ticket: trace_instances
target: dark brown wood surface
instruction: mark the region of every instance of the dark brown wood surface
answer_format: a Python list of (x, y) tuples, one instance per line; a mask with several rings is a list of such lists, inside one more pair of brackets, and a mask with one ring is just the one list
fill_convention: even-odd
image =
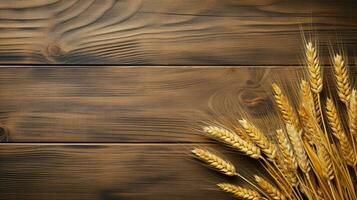
[(306, 31), (313, 30), (319, 34), (319, 39), (325, 47), (328, 41), (332, 44), (343, 42), (347, 49), (356, 49), (357, 43), (356, 37), (357, 31), (357, 3), (353, 0), (311, 0), (305, 1), (287, 0), (241, 0), (130, 0), (121, 1), (111, 0), (1, 0), (0, 5), (0, 63), (30, 64), (37, 63), (71, 64), (166, 65), (287, 65), (298, 64), (297, 51), (300, 47), (301, 29)]
[[(0, 195), (0, 199), (12, 200), (27, 199), (46, 200), (50, 199), (57, 200), (86, 200), (90, 199), (113, 200), (150, 200), (163, 200), (170, 199), (174, 200), (189, 199), (195, 200), (208, 199), (232, 199), (229, 195), (223, 193), (216, 188), (215, 184), (224, 181), (228, 181), (243, 184), (240, 178), (226, 179), (222, 176), (209, 170), (202, 166), (188, 155), (191, 145), (164, 144), (118, 145), (90, 145), (86, 144), (78, 145), (41, 144), (37, 145), (33, 144), (6, 144), (0, 146)], [(255, 164), (246, 160), (242, 157), (235, 156), (227, 149), (224, 154), (234, 161), (240, 173), (245, 174), (244, 168), (254, 170)], [(256, 173), (260, 172), (256, 169)]]
[(270, 84), (274, 75), (281, 76), (288, 74), (294, 80), (294, 72), (300, 71), (296, 68), (272, 67), (241, 68), (225, 67), (217, 68), (195, 67), (107, 67), (101, 68), (100, 67), (60, 67), (0, 68), (0, 123), (9, 130), (9, 140), (13, 142), (142, 142), (206, 142), (205, 138), (201, 136), (199, 131), (201, 123), (222, 115), (228, 116), (232, 114), (238, 119), (239, 113), (232, 110), (236, 106), (255, 117), (258, 121), (266, 115), (271, 115)]

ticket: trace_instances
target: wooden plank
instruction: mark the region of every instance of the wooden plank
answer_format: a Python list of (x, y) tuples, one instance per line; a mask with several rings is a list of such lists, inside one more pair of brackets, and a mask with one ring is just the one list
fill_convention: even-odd
[(239, 111), (252, 115), (257, 121), (264, 120), (267, 115), (274, 116), (275, 112), (271, 112), (272, 100), (269, 96), (270, 90), (270, 84), (274, 76), (288, 76), (295, 80), (293, 73), (300, 70), (291, 68), (279, 67), (250, 68), (244, 67), (239, 68), (225, 67), (212, 68), (208, 67), (177, 67), (173, 68), (143, 67), (62, 67), (56, 68), (50, 67), (0, 68), (0, 126), (6, 128), (12, 142), (175, 142), (207, 142), (199, 133), (201, 123), (210, 120), (215, 120), (217, 116), (235, 118), (239, 117)]
[[(59, 200), (82, 200), (94, 199), (117, 200), (122, 199), (129, 200), (170, 199), (174, 200), (189, 199), (205, 199), (210, 200), (223, 199), (231, 199), (232, 197), (223, 193), (216, 188), (215, 184), (224, 181), (229, 181), (233, 183), (242, 183), (241, 179), (229, 179), (204, 167), (189, 157), (188, 153), (191, 146), (181, 145), (91, 145), (84, 144), (80, 145), (50, 145), (36, 144), (22, 145), (12, 144), (4, 145), (0, 146), (0, 199), (10, 200), (14, 199)], [(239, 171), (244, 174), (244, 169), (254, 170), (256, 163), (248, 162), (246, 157), (236, 156), (226, 149), (224, 154), (233, 160)]]
[(249, 0), (242, 1), (226, 0), (179, 0), (128, 0), (124, 1), (104, 0), (81, 1), (77, 0), (35, 0), (31, 1), (9, 0), (1, 0), (0, 5), (0, 63), (26, 64), (45, 63), (89, 64), (174, 65), (284, 65), (299, 64), (297, 57), (301, 45), (300, 36), (301, 27), (305, 30), (313, 30), (319, 34), (319, 41), (324, 43), (322, 55), (327, 56), (326, 41), (330, 41), (333, 45), (342, 41), (348, 50), (357, 48), (357, 24), (356, 1), (329, 1), (313, 0), (304, 2), (293, 0), (265, 0), (261, 1)]

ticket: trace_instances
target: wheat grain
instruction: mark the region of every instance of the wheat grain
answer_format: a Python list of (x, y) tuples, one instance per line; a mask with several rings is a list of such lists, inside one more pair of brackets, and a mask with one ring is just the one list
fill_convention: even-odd
[(321, 69), (319, 64), (319, 60), (318, 58), (316, 49), (312, 43), (313, 42), (308, 42), (305, 46), (305, 55), (307, 67), (309, 73), (309, 77), (312, 91), (316, 94), (320, 93), (321, 92), (323, 87), (322, 82), (322, 76)]
[(345, 103), (348, 106), (350, 98), (351, 93), (351, 89), (349, 79), (348, 71), (346, 65), (345, 67), (345, 62), (341, 55), (337, 54), (336, 54), (333, 59), (333, 63), (335, 71), (335, 78), (337, 86), (338, 95), (341, 101)]
[(281, 89), (276, 83), (272, 84), (272, 89), (273, 87), (275, 101), (282, 115), (285, 122), (291, 124), (295, 126), (295, 128), (299, 129), (299, 122), (296, 114), (287, 97), (282, 93)]
[(266, 155), (269, 159), (273, 160), (276, 154), (276, 148), (274, 144), (269, 141), (267, 137), (258, 129), (253, 125), (246, 120), (244, 119), (238, 121), (240, 122), (240, 123), (250, 138), (257, 146), (261, 148), (261, 149)]
[(261, 177), (256, 175), (254, 176), (255, 180), (258, 184), (269, 196), (275, 200), (285, 200), (286, 198), (279, 190), (267, 181)]
[(246, 141), (241, 138), (236, 134), (226, 129), (214, 126), (208, 126), (203, 128), (204, 132), (215, 138), (220, 141), (225, 143), (234, 148), (240, 151), (253, 158), (257, 159), (261, 157), (260, 149), (253, 143), (249, 141)]
[(280, 129), (276, 131), (276, 135), (278, 143), (279, 148), (283, 156), (283, 158), (290, 170), (295, 171), (297, 170), (298, 165), (294, 152), (288, 139), (285, 135), (282, 129)]
[(301, 133), (298, 132), (295, 128), (295, 127), (290, 124), (286, 124), (286, 127), (288, 135), (294, 150), (294, 152), (297, 158), (297, 160), (301, 170), (305, 173), (308, 173), (311, 168), (310, 167), (309, 160), (306, 153), (303, 142), (302, 143), (301, 137)]
[(251, 189), (245, 188), (231, 184), (227, 183), (221, 183), (217, 184), (217, 186), (224, 191), (230, 193), (239, 198), (241, 198), (249, 200), (257, 200), (262, 199), (262, 196), (256, 191)]
[(343, 127), (338, 115), (336, 108), (334, 104), (330, 98), (328, 98), (326, 102), (326, 114), (331, 128), (334, 135), (338, 140), (340, 144), (341, 152), (342, 157), (343, 157), (347, 164), (351, 166), (355, 166), (357, 162), (356, 156), (354, 152), (352, 147), (349, 142), (344, 131)]
[(237, 175), (236, 170), (233, 164), (228, 161), (209, 151), (204, 149), (198, 148), (194, 148), (192, 151), (192, 153), (196, 155), (198, 159), (199, 159), (204, 162), (226, 175), (231, 176), (235, 176)]

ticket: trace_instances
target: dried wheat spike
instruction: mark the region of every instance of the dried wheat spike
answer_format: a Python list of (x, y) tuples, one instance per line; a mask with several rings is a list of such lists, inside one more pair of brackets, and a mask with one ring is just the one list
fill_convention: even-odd
[(272, 86), (274, 93), (275, 102), (276, 102), (279, 109), (282, 115), (285, 122), (293, 125), (297, 128), (299, 128), (299, 122), (296, 114), (287, 97), (282, 93), (281, 89), (278, 85), (274, 83)]
[(301, 135), (295, 128), (295, 127), (290, 124), (286, 124), (286, 126), (289, 138), (292, 145), (299, 164), (300, 168), (304, 173), (308, 173), (310, 170), (311, 169), (308, 157), (307, 156), (307, 152), (306, 154), (305, 148), (300, 136)]
[(290, 168), (285, 161), (283, 155), (279, 153), (278, 152), (274, 160), (278, 168), (282, 175), (284, 175), (286, 179), (291, 186), (297, 186), (298, 182), (298, 178), (297, 175), (296, 170), (291, 170), (291, 166)]
[(261, 149), (266, 155), (269, 159), (273, 160), (276, 154), (276, 148), (274, 144), (270, 142), (266, 136), (258, 129), (250, 123), (244, 119), (238, 121), (240, 122), (240, 123), (253, 142), (259, 147), (261, 148)]
[(345, 103), (348, 106), (350, 100), (351, 90), (348, 72), (346, 65), (345, 67), (345, 62), (341, 55), (337, 54), (336, 54), (333, 59), (333, 63), (335, 71), (335, 77), (337, 86), (338, 94), (339, 97), (341, 101)]
[(314, 101), (310, 87), (308, 83), (304, 80), (302, 80), (300, 84), (300, 99), (301, 105), (305, 107), (305, 109), (308, 109), (314, 116), (315, 114), (315, 108), (314, 110), (315, 104), (314, 106)]
[(321, 120), (321, 114), (320, 110), (319, 101), (317, 98), (319, 94), (312, 93), (311, 90), (310, 85), (304, 80), (302, 80), (300, 86), (300, 99), (301, 105), (299, 106), (303, 106), (306, 110), (307, 112), (308, 110), (315, 119), (319, 124)]
[(280, 129), (276, 131), (276, 135), (278, 143), (279, 148), (283, 156), (283, 158), (286, 164), (289, 168), (290, 170), (295, 171), (297, 170), (298, 165), (294, 152), (288, 139), (285, 135), (282, 129)]
[(321, 92), (323, 87), (321, 68), (320, 69), (319, 60), (317, 54), (316, 48), (313, 46), (312, 42), (308, 42), (305, 47), (305, 55), (307, 67), (308, 69), (310, 82), (312, 91), (317, 94)]
[(334, 135), (338, 140), (340, 144), (340, 147), (342, 156), (348, 165), (353, 166), (355, 166), (357, 163), (356, 155), (355, 154), (352, 147), (349, 142), (347, 137), (344, 131), (342, 124), (338, 115), (338, 113), (334, 104), (330, 98), (328, 98), (326, 102), (326, 114), (331, 128)]
[(329, 180), (332, 180), (334, 177), (334, 172), (333, 168), (332, 161), (328, 152), (326, 148), (323, 144), (319, 144), (318, 146), (317, 144), (317, 151), (322, 170), (323, 176)]
[(233, 164), (226, 160), (221, 158), (213, 153), (207, 150), (199, 148), (194, 148), (192, 151), (192, 153), (196, 155), (198, 159), (199, 159), (204, 162), (226, 175), (231, 176), (235, 176), (238, 174), (237, 173)]
[(321, 119), (322, 121), (322, 116), (320, 115), (322, 115), (320, 103), (319, 96), (320, 94), (313, 93), (313, 99), (314, 103), (315, 113), (316, 122), (319, 124), (323, 123), (322, 122)]
[(234, 129), (234, 133), (235, 133), (244, 140), (246, 141), (250, 141), (252, 142), (248, 135), (246, 134), (242, 127), (238, 126), (235, 126)]
[(262, 197), (257, 191), (246, 188), (227, 183), (220, 183), (216, 185), (224, 191), (228, 193), (230, 193), (239, 198), (241, 198), (249, 200), (257, 200), (262, 199)]
[(303, 135), (305, 140), (306, 138), (308, 142), (309, 141), (310, 144), (314, 143), (314, 140), (316, 136), (317, 138), (316, 126), (314, 123), (314, 119), (311, 119), (311, 117), (306, 111), (304, 107), (300, 107), (299, 111), (299, 115), (301, 119), (303, 125), (304, 135)]
[(260, 149), (250, 141), (246, 141), (244, 140), (236, 134), (226, 129), (214, 126), (208, 126), (203, 128), (204, 132), (217, 139), (218, 140), (223, 142), (253, 158), (257, 159), (261, 157)]
[(357, 93), (355, 89), (354, 88), (351, 94), (350, 104), (348, 109), (349, 119), (349, 126), (350, 132), (352, 136), (355, 139), (357, 139)]
[(285, 200), (286, 198), (279, 190), (267, 181), (261, 177), (255, 175), (255, 180), (258, 184), (269, 196), (269, 197), (274, 199), (275, 200)]

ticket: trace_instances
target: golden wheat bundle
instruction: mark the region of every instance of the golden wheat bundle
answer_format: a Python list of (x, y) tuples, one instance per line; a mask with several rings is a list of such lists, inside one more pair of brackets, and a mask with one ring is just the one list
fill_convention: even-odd
[[(228, 183), (222, 183), (216, 184), (220, 189), (238, 198), (245, 199), (267, 199), (271, 200), (286, 199), (323, 199), (344, 200), (357, 199), (356, 191), (357, 187), (357, 91), (353, 86), (344, 54), (335, 54), (331, 56), (332, 71), (337, 91), (332, 92), (330, 87), (323, 88), (323, 71), (319, 61), (317, 48), (312, 41), (305, 43), (304, 54), (308, 81), (302, 77), (298, 78), (302, 81), (297, 85), (293, 85), (299, 98), (294, 99), (294, 95), (290, 96), (277, 84), (272, 84), (272, 93), (281, 116), (282, 122), (276, 129), (275, 134), (270, 134), (270, 129), (259, 128), (244, 118), (239, 121), (240, 127), (235, 131), (221, 127), (212, 126), (204, 127), (204, 132), (212, 138), (242, 152), (250, 157), (258, 160), (262, 170), (266, 171), (267, 177), (250, 173), (255, 179), (254, 183), (239, 173), (231, 162), (211, 152), (201, 148), (195, 148), (192, 152), (199, 159), (218, 171), (229, 176), (238, 176), (252, 186), (248, 188)], [(280, 121), (278, 116), (275, 120)]]

